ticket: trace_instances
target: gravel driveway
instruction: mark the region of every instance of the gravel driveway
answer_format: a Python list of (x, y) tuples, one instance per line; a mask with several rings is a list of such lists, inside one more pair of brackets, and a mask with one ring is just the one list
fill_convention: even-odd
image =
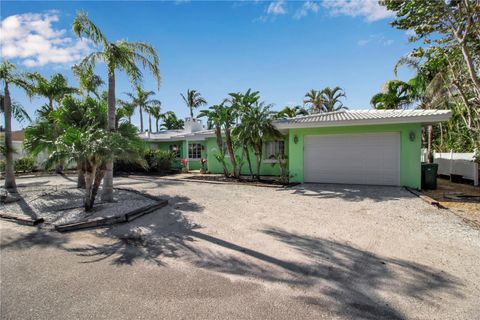
[[(147, 177), (115, 178), (116, 185), (146, 191), (169, 199), (169, 206), (133, 222), (104, 229), (62, 234), (1, 221), (1, 319), (8, 319), (211, 319), (446, 319), (479, 319), (480, 308), (480, 232), (449, 211), (431, 207), (401, 188), (307, 184), (287, 189), (186, 182)], [(19, 178), (17, 183), (30, 186), (71, 185), (74, 181), (55, 176), (35, 178)]]

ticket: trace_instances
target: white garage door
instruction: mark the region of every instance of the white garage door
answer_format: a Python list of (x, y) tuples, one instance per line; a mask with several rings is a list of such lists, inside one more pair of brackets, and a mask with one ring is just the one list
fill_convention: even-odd
[(378, 134), (349, 134), (304, 136), (304, 182), (333, 183), (358, 184), (387, 185), (400, 185), (400, 133), (380, 133)]

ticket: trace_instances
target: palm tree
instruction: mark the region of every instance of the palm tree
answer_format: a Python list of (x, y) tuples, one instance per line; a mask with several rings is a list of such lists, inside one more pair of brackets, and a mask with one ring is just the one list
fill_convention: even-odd
[(312, 111), (312, 113), (318, 113), (322, 111), (323, 103), (323, 98), (321, 92), (313, 89), (310, 90), (310, 91), (305, 94), (304, 105), (308, 105)]
[[(149, 133), (153, 132), (152, 131), (152, 118), (153, 112), (157, 112), (152, 110), (157, 110), (158, 108), (158, 114), (160, 114), (161, 104), (160, 100), (154, 99), (152, 99), (146, 106), (145, 104), (145, 109), (149, 116)], [(157, 133), (158, 131), (158, 119), (156, 123), (157, 127)]]
[(33, 73), (28, 76), (34, 83), (31, 91), (31, 95), (41, 96), (48, 99), (48, 105), (52, 111), (54, 108), (53, 102), (55, 102), (58, 104), (65, 95), (77, 92), (77, 88), (69, 87), (67, 81), (67, 80), (62, 74), (58, 73), (51, 76), (50, 81), (38, 73)]
[(329, 112), (338, 111), (344, 109), (348, 109), (348, 108), (344, 106), (340, 99), (346, 97), (345, 93), (343, 89), (337, 86), (338, 87), (333, 88), (333, 89), (329, 87), (324, 88), (321, 92), (321, 94), (323, 102), (322, 110), (325, 112)]
[(251, 144), (255, 154), (256, 164), (256, 176), (257, 180), (260, 180), (260, 169), (263, 150), (262, 150), (264, 139), (282, 137), (281, 133), (273, 126), (270, 114), (270, 106), (258, 101), (252, 108), (250, 108), (243, 114), (241, 124), (248, 128), (250, 133), (248, 139)]
[(163, 120), (162, 128), (164, 128), (167, 130), (174, 130), (183, 129), (184, 127), (184, 121), (180, 119), (178, 119), (174, 112), (170, 111), (168, 111), (161, 115)]
[[(145, 91), (141, 86), (137, 85), (134, 93), (125, 93), (130, 99), (129, 103), (135, 106), (139, 109), (140, 121), (140, 132), (144, 131), (143, 115), (143, 111), (148, 111), (149, 106), (156, 104), (162, 103), (158, 100), (150, 98), (156, 93), (153, 91)], [(151, 123), (150, 125), (150, 131), (151, 129)]]
[(187, 106), (190, 110), (190, 115), (192, 119), (193, 117), (193, 109), (201, 106), (207, 104), (206, 100), (204, 99), (198, 91), (188, 89), (186, 93), (186, 95), (180, 94)]
[(413, 98), (410, 94), (411, 90), (410, 86), (406, 83), (402, 81), (398, 80), (390, 80), (385, 83), (383, 90), (379, 93), (374, 95), (371, 99), (371, 103), (374, 109), (402, 109), (411, 104)]
[(28, 82), (25, 74), (16, 73), (16, 66), (7, 61), (0, 62), (0, 80), (3, 85), (3, 92), (2, 107), (1, 111), (4, 113), (5, 121), (5, 155), (6, 159), (5, 174), (5, 189), (10, 192), (15, 193), (16, 191), (16, 185), (14, 171), (13, 153), (12, 134), (12, 112), (14, 116), (26, 116), (26, 112), (16, 104), (13, 104), (13, 111), (12, 108), (12, 103), (10, 93), (10, 86), (14, 86), (23, 90), (29, 94), (32, 86)]
[(162, 119), (161, 106), (161, 104), (157, 104), (159, 105), (152, 105), (149, 109), (149, 114), (155, 119), (156, 129), (157, 134), (159, 131), (159, 120)]
[[(100, 51), (94, 52), (86, 56), (79, 64), (82, 68), (94, 67), (98, 61), (102, 61), (106, 64), (108, 75), (108, 128), (111, 132), (115, 130), (116, 118), (115, 105), (116, 101), (115, 94), (115, 70), (124, 71), (133, 83), (138, 84), (142, 78), (143, 74), (137, 64), (139, 63), (150, 71), (156, 80), (159, 88), (160, 84), (159, 58), (157, 53), (153, 47), (146, 43), (142, 42), (130, 42), (122, 40), (114, 42), (110, 42), (93, 22), (89, 20), (85, 12), (78, 12), (74, 20), (72, 26), (74, 33), (81, 38), (85, 37), (101, 48)], [(103, 187), (102, 199), (106, 201), (113, 201), (113, 161), (108, 161)]]
[(136, 107), (136, 106), (134, 103), (125, 101), (126, 100), (117, 99), (117, 105), (121, 106), (120, 107), (119, 110), (121, 110), (121, 111), (125, 117), (127, 117), (129, 123), (131, 124), (131, 119), (135, 111)]
[(93, 93), (97, 98), (101, 98), (98, 92), (98, 88), (104, 85), (104, 81), (99, 76), (94, 73), (93, 66), (91, 65), (86, 66), (82, 67), (77, 65), (72, 66), (72, 71), (79, 81), (80, 86), (79, 91), (88, 97)]
[(273, 118), (276, 119), (288, 118), (292, 118), (297, 116), (301, 116), (308, 115), (308, 111), (304, 108), (301, 106), (296, 106), (292, 107), (288, 106), (286, 106), (281, 110), (274, 114)]
[(216, 156), (218, 160), (222, 163), (224, 175), (226, 177), (228, 177), (228, 169), (225, 162), (225, 158), (223, 141), (222, 134), (222, 119), (220, 109), (223, 108), (219, 105), (213, 105), (207, 110), (201, 110), (198, 117), (207, 117), (208, 121), (213, 125), (216, 137), (216, 141), (219, 152)]

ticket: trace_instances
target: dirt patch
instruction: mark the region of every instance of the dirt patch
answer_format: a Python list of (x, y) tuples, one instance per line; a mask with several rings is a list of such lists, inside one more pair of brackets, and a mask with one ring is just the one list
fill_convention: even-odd
[(454, 183), (446, 179), (438, 178), (437, 181), (437, 190), (422, 190), (422, 194), (424, 194), (439, 202), (443, 206), (449, 209), (462, 218), (465, 222), (480, 229), (480, 187), (476, 187), (468, 184)]

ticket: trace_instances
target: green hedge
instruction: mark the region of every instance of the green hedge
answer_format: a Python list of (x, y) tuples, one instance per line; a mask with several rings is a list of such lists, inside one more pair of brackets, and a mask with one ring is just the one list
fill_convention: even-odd
[[(28, 157), (24, 157), (18, 159), (14, 161), (14, 166), (15, 172), (33, 172), (36, 166), (36, 162), (35, 159)], [(5, 167), (6, 165), (5, 160), (0, 160), (0, 171), (3, 172), (5, 171)]]
[(172, 163), (175, 158), (175, 153), (169, 151), (161, 150), (148, 150), (144, 156), (143, 163), (137, 162), (127, 162), (120, 160), (115, 161), (114, 166), (114, 171), (117, 172), (166, 172), (172, 170)]

